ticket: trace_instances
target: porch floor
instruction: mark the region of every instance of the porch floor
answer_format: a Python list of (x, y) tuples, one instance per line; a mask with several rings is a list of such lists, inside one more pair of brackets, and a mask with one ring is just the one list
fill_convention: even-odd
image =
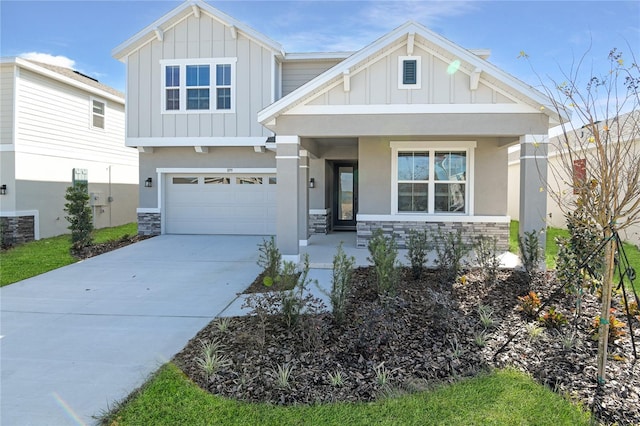
[[(317, 269), (331, 269), (334, 255), (335, 255), (339, 244), (343, 242), (343, 249), (348, 256), (352, 256), (356, 259), (355, 267), (372, 265), (367, 259), (369, 256), (369, 251), (365, 248), (356, 248), (356, 232), (334, 232), (324, 235), (310, 235), (307, 245), (300, 247), (300, 255), (309, 254), (310, 268)], [(521, 263), (518, 256), (509, 252), (504, 252), (499, 257), (501, 261), (501, 267), (509, 269), (519, 267)], [(411, 263), (407, 260), (407, 254), (408, 250), (399, 248), (397, 260), (403, 265), (407, 266)], [(436, 256), (434, 252), (428, 253), (427, 266), (431, 267), (435, 266), (435, 262)], [(471, 255), (464, 260), (474, 265), (475, 256)]]

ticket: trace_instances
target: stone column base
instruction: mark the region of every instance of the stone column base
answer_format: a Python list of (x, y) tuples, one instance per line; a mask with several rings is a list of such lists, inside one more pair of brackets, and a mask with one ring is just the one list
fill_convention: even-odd
[(161, 213), (137, 213), (138, 227), (138, 234), (145, 236), (156, 236), (161, 234)]

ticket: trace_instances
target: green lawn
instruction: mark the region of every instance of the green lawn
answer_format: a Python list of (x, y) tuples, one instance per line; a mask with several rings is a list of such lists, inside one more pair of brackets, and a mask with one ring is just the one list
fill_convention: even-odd
[[(9, 250), (0, 252), (0, 287), (50, 271), (77, 261), (69, 252), (71, 245), (69, 234), (55, 237), (43, 239), (19, 245)], [(131, 223), (121, 226), (101, 229), (94, 231), (94, 241), (99, 243), (118, 239), (125, 235), (137, 235), (137, 223)]]
[[(546, 250), (545, 254), (546, 260), (546, 264), (549, 269), (555, 269), (556, 265), (556, 258), (558, 251), (558, 247), (555, 241), (556, 237), (569, 237), (568, 230), (551, 227), (547, 229), (546, 240)], [(623, 247), (631, 266), (636, 271), (636, 275), (640, 275), (640, 250), (634, 245), (629, 243), (623, 242)], [(519, 253), (518, 242), (517, 241), (519, 221), (511, 221), (510, 228), (510, 251), (514, 253)], [(640, 291), (640, 279), (636, 278), (634, 285), (636, 291)], [(616, 280), (620, 276), (616, 272)], [(629, 282), (625, 280), (625, 286)]]
[(164, 366), (118, 411), (103, 419), (103, 425), (119, 426), (134, 425), (210, 425), (214, 424), (235, 425), (414, 425), (504, 425), (508, 424), (531, 425), (590, 425), (589, 414), (550, 390), (537, 384), (527, 376), (514, 370), (503, 370), (432, 390), (379, 400), (373, 403), (345, 403), (280, 407), (269, 404), (244, 403), (212, 395), (202, 390), (194, 384), (173, 364), (169, 363)]

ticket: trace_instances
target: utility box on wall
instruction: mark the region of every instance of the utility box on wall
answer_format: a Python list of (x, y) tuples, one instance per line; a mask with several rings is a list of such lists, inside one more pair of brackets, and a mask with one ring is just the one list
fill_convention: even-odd
[(90, 197), (89, 202), (91, 206), (103, 206), (107, 205), (107, 197), (101, 192), (92, 192), (91, 194), (90, 192)]

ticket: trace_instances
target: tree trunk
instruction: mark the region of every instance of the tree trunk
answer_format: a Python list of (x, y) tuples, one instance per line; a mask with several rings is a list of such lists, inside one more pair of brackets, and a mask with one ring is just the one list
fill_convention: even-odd
[(605, 268), (603, 276), (602, 291), (602, 301), (600, 317), (599, 332), (598, 354), (597, 365), (597, 379), (599, 385), (604, 385), (606, 378), (606, 367), (608, 346), (610, 309), (613, 283), (613, 278), (615, 265), (614, 261), (615, 253), (615, 242), (612, 238), (612, 231), (608, 226), (605, 230), (605, 239), (608, 240), (605, 247)]

